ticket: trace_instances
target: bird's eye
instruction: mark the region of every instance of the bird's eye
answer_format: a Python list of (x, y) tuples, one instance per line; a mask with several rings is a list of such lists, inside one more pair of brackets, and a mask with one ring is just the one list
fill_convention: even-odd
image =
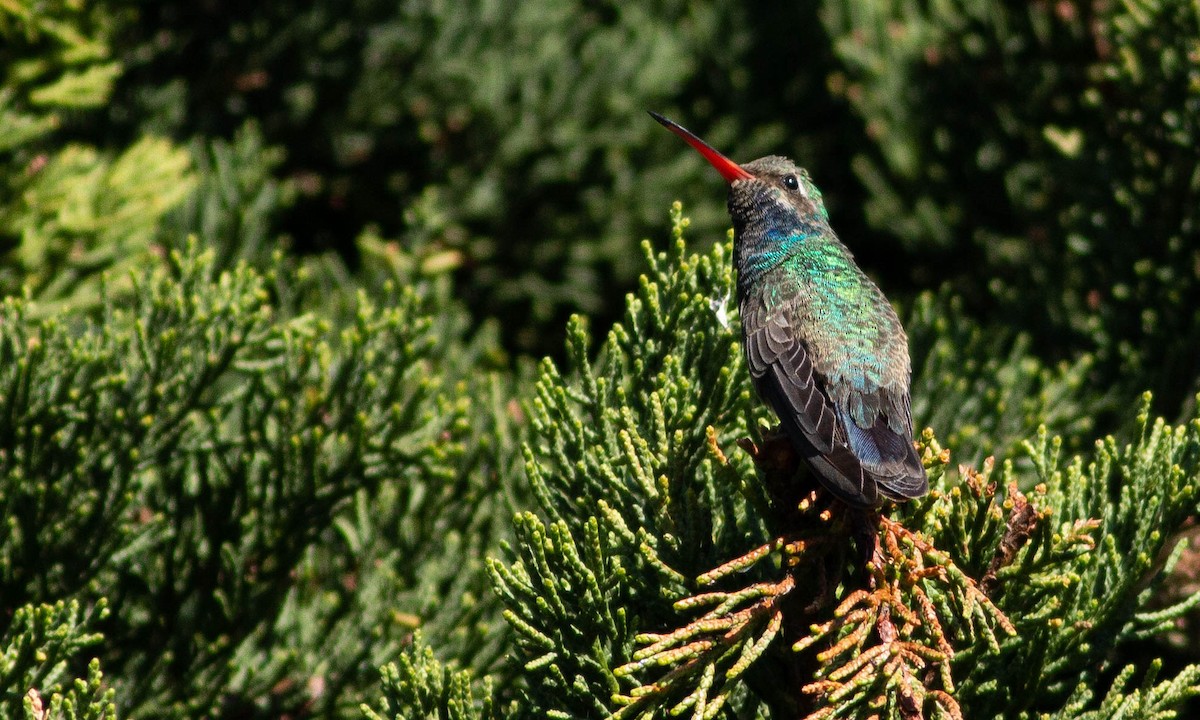
[(795, 175), (788, 175), (783, 178), (782, 182), (785, 188), (790, 191), (795, 191), (799, 189), (799, 181)]

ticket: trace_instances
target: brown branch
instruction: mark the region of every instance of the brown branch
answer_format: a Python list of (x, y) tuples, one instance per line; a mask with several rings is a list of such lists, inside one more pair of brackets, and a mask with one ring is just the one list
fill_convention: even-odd
[(978, 584), (984, 594), (990, 597), (999, 588), (1000, 582), (996, 574), (1003, 568), (1011, 564), (1022, 547), (1027, 543), (1042, 517), (1018, 489), (1015, 483), (1010, 483), (1008, 490), (1008, 495), (1012, 504), (1005, 532), (998, 545), (987, 570)]

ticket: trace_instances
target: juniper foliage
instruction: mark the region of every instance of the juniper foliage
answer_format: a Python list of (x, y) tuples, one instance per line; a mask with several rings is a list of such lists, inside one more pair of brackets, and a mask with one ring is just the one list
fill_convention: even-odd
[(955, 462), (976, 465), (989, 455), (1018, 456), (1023, 443), (1041, 423), (1060, 433), (1073, 450), (1079, 450), (1096, 428), (1096, 415), (1113, 410), (1117, 400), (1115, 390), (1104, 391), (1088, 386), (1094, 379), (1096, 360), (1091, 353), (1081, 353), (1072, 359), (1049, 363), (1033, 352), (1034, 339), (1029, 332), (978, 324), (967, 312), (961, 297), (944, 289), (937, 293), (925, 292), (916, 297), (905, 319), (913, 361), (912, 408), (919, 427), (937, 428), (945, 445), (954, 448)]
[[(514, 10), (489, 2), (315, 2), (307, 5), (104, 0), (117, 20), (118, 56), (126, 67), (112, 104), (88, 134), (122, 138), (148, 132), (228, 141), (250, 124), (260, 131), (268, 146), (286, 150), (272, 174), (295, 189), (292, 200), (275, 215), (274, 229), (305, 252), (333, 248), (354, 262), (354, 237), (368, 227), (395, 238), (409, 230), (408, 212), (437, 211), (447, 220), (440, 244), (459, 253), (460, 292), (476, 317), (500, 317), (511, 330), (502, 338), (508, 348), (558, 354), (562, 326), (570, 314), (581, 310), (606, 325), (621, 314), (619, 299), (640, 273), (637, 241), (660, 226), (662, 210), (677, 196), (696, 201), (716, 187), (701, 162), (662, 144), (657, 128), (628, 120), (650, 107), (692, 118), (691, 126), (739, 157), (752, 157), (783, 148), (822, 169), (828, 183), (849, 173), (840, 157), (856, 144), (849, 109), (823, 89), (832, 56), (813, 5), (761, 8), (725, 0), (704, 4), (657, 0), (632, 6), (558, 1), (526, 3)], [(691, 203), (694, 223), (715, 233), (727, 222), (721, 208)], [(812, 113), (803, 126), (789, 121), (801, 107)]]
[[(314, 3), (304, 8), (218, 3), (40, 3), (0, 2), (0, 406), (0, 665), (2, 717), (376, 717), (380, 718), (941, 716), (1167, 717), (1197, 692), (1197, 670), (1154, 646), (1198, 601), (1160, 591), (1173, 569), (1195, 563), (1172, 534), (1196, 510), (1195, 331), (1195, 7), (1156, 0), (995, 7), (963, 2), (823, 4), (769, 11), (735, 5), (527, 6), (516, 14), (479, 4)], [(936, 493), (870, 525), (878, 539), (808, 494), (747, 383), (736, 338), (726, 244), (709, 244), (726, 221), (700, 163), (628, 118), (648, 106), (681, 112), (735, 158), (782, 151), (814, 168), (854, 249), (905, 307), (916, 369), (913, 406)], [(632, 246), (678, 192), (709, 196), (696, 215), (700, 255), (682, 245), (684, 218), (624, 304), (612, 288), (644, 268)], [(564, 360), (530, 368), (502, 353), (496, 327), (471, 322), (463, 297), (482, 315), (520, 309), (524, 318), (508, 347), (554, 347), (567, 309), (589, 311), (570, 322)], [(347, 259), (278, 251), (336, 244)], [(1147, 386), (1158, 405), (1122, 409)], [(841, 176), (851, 156), (862, 188)]]
[(27, 292), (41, 301), (41, 312), (97, 304), (100, 274), (108, 269), (122, 276), (146, 261), (163, 216), (189, 194), (193, 183), (187, 153), (159, 136), (145, 136), (119, 149), (105, 150), (71, 141), (65, 129), (81, 113), (103, 106), (110, 98), (122, 65), (111, 58), (112, 22), (101, 9), (70, 3), (52, 3), (53, 9), (8, 2), (0, 10), (0, 62), (7, 71), (0, 100), (0, 155), (7, 169), (0, 176), (0, 293), (7, 295)]
[(1063, 358), (1085, 345), (1094, 354), (1102, 385), (1115, 385), (1128, 395), (1150, 388), (1164, 413), (1189, 405), (1200, 386), (1200, 373), (1188, 348), (1195, 346), (1200, 269), (1196, 262), (1200, 96), (1196, 40), (1200, 11), (1194, 3), (1153, 0), (1035, 2), (1011, 5), (955, 1), (931, 4), (907, 2), (824, 3), (820, 12), (841, 64), (830, 85), (862, 118), (868, 137), (852, 161), (867, 191), (868, 222), (915, 251), (946, 280), (971, 301), (972, 313), (1003, 324), (1019, 317), (1044, 357)]
[(101, 643), (104, 637), (93, 630), (94, 625), (108, 615), (108, 608), (103, 599), (86, 609), (77, 601), (60, 601), (50, 605), (27, 605), (15, 609), (4, 636), (0, 640), (0, 717), (39, 720), (49, 717), (71, 720), (112, 720), (116, 717), (114, 689), (105, 687), (98, 660), (93, 659), (86, 667), (86, 679), (70, 677), (70, 668), (76, 657)]
[[(359, 298), (351, 325), (337, 331), (315, 313), (277, 319), (269, 302), (269, 280), (243, 266), (217, 272), (211, 255), (194, 248), (192, 254), (173, 253), (167, 266), (137, 279), (127, 303), (106, 302), (103, 318), (83, 326), (35, 317), (26, 301), (7, 299), (0, 324), (3, 504), (8, 521), (2, 546), (4, 597), (15, 606), (71, 597), (119, 609), (94, 625), (105, 635), (100, 659), (119, 680), (122, 715), (191, 717), (213, 711), (279, 713), (295, 707), (349, 704), (416, 624), (443, 628), (442, 642), (458, 641), (463, 661), (487, 664), (490, 625), (481, 554), (493, 539), (503, 484), (492, 482), (502, 471), (503, 430), (488, 418), (498, 416), (507, 399), (497, 379), (475, 374), (491, 345), (486, 336), (463, 343), (461, 314), (428, 315), (418, 285), (393, 286), (386, 308)], [(55, 656), (23, 656), (15, 677), (37, 678), (37, 666), (62, 662)], [(350, 640), (367, 617), (375, 633), (367, 642)], [(468, 412), (473, 403), (492, 404), (494, 414)]]
[(99, 669), (99, 662), (94, 660), (87, 666), (87, 680), (79, 679), (75, 680), (67, 691), (60, 693), (56, 692), (47, 699), (35, 689), (31, 689), (24, 698), (23, 715), (24, 720), (45, 720), (45, 718), (63, 718), (63, 720), (113, 720), (117, 717), (114, 699), (116, 693), (113, 689), (104, 687), (104, 678)]
[[(1163, 570), (1158, 558), (1173, 547), (1172, 534), (1200, 502), (1200, 420), (1174, 427), (1150, 418), (1148, 394), (1143, 400), (1133, 440), (1099, 439), (1088, 456), (1062, 457), (1063, 442), (1019, 413), (1009, 422), (1032, 438), (1011, 450), (1013, 459), (952, 467), (948, 451), (926, 429), (922, 442), (935, 490), (878, 523), (881, 547), (868, 569), (853, 571), (852, 523), (807, 499), (788, 506), (777, 491), (800, 482), (770, 456), (763, 409), (750, 399), (727, 301), (731, 285), (727, 245), (702, 256), (688, 255), (681, 238), (685, 222), (675, 208), (675, 247), (670, 255), (648, 252), (651, 269), (628, 299), (626, 316), (594, 353), (581, 320), (570, 328), (569, 374), (545, 361), (530, 409), (532, 437), (525, 468), (539, 508), (515, 517), (516, 541), (492, 566), (493, 583), (513, 632), (513, 690), (494, 698), (505, 717), (840, 717), (866, 713), (889, 717), (1087, 717), (1101, 683), (1114, 683), (1103, 705), (1129, 702), (1149, 713), (1167, 711), (1199, 688), (1193, 666), (1161, 681), (1152, 667), (1137, 698), (1125, 691), (1132, 669), (1112, 668), (1113, 651), (1132, 639), (1158, 634), (1195, 605), (1195, 598), (1152, 612), (1146, 607)], [(992, 362), (1009, 400), (1027, 409), (1061, 396), (1079, 381), (1076, 367), (1038, 371), (1019, 356)], [(385, 687), (384, 707), (416, 709), (412, 697), (428, 684), (411, 670), (419, 665), (433, 678), (452, 671), (410, 654)], [(971, 344), (935, 343), (917, 367), (934, 365)], [(955, 389), (969, 397), (997, 397), (997, 389), (967, 383), (940, 395), (949, 402)], [(750, 453), (737, 446), (743, 436), (756, 441)]]

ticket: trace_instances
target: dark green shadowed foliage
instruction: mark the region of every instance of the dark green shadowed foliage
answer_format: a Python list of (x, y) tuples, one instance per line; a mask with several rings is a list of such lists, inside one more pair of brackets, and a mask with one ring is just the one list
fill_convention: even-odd
[(909, 269), (928, 284), (952, 281), (974, 315), (1030, 333), (1036, 354), (1056, 361), (1085, 348), (1093, 354), (1098, 387), (1119, 387), (1126, 397), (1147, 388), (1155, 392), (1156, 407), (1173, 415), (1200, 390), (1196, 354), (1200, 281), (1197, 247), (1200, 200), (1200, 88), (1196, 73), (1200, 10), (1192, 3), (1171, 1), (987, 3), (895, 3), (872, 0), (854, 4), (824, 3), (820, 12), (842, 67), (829, 85), (861, 115), (869, 139), (851, 160), (867, 192), (867, 222), (914, 255)]
[[(219, 273), (209, 253), (174, 254), (163, 268), (137, 279), (123, 304), (106, 303), (102, 320), (80, 326), (30, 318), (25, 302), (8, 300), (0, 312), (0, 402), (4, 412), (1, 499), (8, 519), (0, 557), (4, 597), (16, 607), (62, 596), (110, 603), (88, 644), (117, 682), (116, 706), (128, 717), (190, 717), (211, 712), (274, 715), (300, 707), (346, 709), (417, 624), (437, 629), (445, 652), (482, 669), (492, 666), (503, 631), (485, 585), (483, 552), (503, 534), (506, 464), (517, 460), (504, 418), (508, 394), (504, 380), (473, 371), (494, 348), (487, 336), (464, 338), (461, 314), (428, 314), (431, 299), (450, 305), (444, 280), (408, 275), (407, 288), (381, 284), (382, 306), (360, 297), (346, 326), (337, 331), (316, 313), (281, 318), (268, 302), (270, 280), (242, 266)], [(39, 666), (61, 660), (24, 654), (14, 670), (36, 679)], [(373, 628), (365, 639), (351, 629), (364, 624)]]

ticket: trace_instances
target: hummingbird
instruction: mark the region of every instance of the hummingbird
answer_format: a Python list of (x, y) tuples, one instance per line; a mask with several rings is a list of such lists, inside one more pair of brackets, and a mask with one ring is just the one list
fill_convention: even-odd
[(789, 440), (825, 489), (850, 506), (867, 509), (879, 507), (886, 500), (902, 502), (928, 493), (927, 475), (914, 446), (910, 398), (911, 369), (906, 334), (894, 310), (876, 284), (857, 266), (851, 253), (832, 230), (822, 196), (806, 171), (784, 156), (766, 156), (739, 166), (679, 124), (651, 111), (653, 118), (689, 143), (721, 174), (729, 186), (728, 209), (734, 228), (734, 258), (744, 354), (757, 394), (773, 408)]

